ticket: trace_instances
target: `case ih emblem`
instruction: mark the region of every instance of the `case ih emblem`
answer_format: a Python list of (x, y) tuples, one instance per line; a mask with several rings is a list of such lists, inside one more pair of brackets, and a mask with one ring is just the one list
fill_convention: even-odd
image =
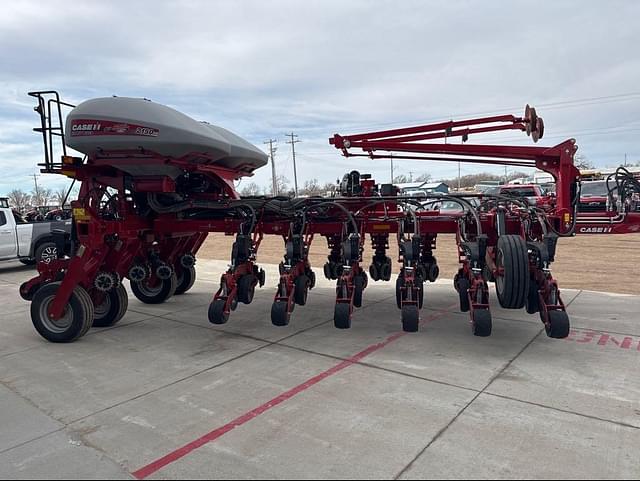
[(72, 120), (71, 129), (71, 136), (106, 136), (113, 135), (136, 136), (157, 137), (159, 134), (159, 129), (120, 122), (104, 121), (80, 119)]

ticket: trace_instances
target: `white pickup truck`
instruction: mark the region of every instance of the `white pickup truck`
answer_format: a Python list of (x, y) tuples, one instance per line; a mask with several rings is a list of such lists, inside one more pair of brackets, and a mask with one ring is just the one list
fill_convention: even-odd
[(17, 260), (27, 265), (32, 265), (41, 260), (47, 262), (57, 257), (57, 246), (53, 234), (54, 230), (62, 230), (69, 234), (71, 230), (71, 220), (55, 222), (44, 222), (28, 223), (13, 213), (6, 198), (0, 198), (0, 261)]

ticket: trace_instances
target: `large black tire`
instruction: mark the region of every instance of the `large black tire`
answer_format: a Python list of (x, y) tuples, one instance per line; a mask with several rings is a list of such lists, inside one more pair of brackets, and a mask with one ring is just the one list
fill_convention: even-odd
[(311, 280), (305, 275), (301, 275), (295, 279), (294, 288), (294, 302), (302, 307), (306, 304), (308, 295), (308, 287)]
[(545, 329), (548, 337), (558, 339), (564, 339), (570, 334), (570, 322), (566, 311), (554, 310), (548, 311), (549, 321), (549, 325), (545, 325)]
[(473, 312), (472, 331), (475, 336), (482, 337), (487, 337), (491, 335), (492, 329), (492, 321), (491, 312), (487, 309), (478, 309)]
[(185, 293), (190, 290), (193, 286), (195, 282), (196, 278), (196, 271), (194, 266), (187, 268), (182, 267), (179, 274), (177, 274), (177, 284), (174, 296), (175, 295), (180, 295)]
[(93, 327), (97, 327), (101, 328), (114, 326), (123, 318), (127, 311), (128, 305), (128, 297), (126, 289), (123, 285), (121, 285), (104, 294), (104, 300), (102, 304), (98, 306), (94, 306), (94, 310), (95, 314), (93, 323)]
[(530, 282), (528, 251), (526, 243), (519, 235), (502, 235), (498, 240), (496, 251), (496, 266), (504, 271), (504, 275), (496, 277), (495, 283), (497, 296), (501, 306), (507, 309), (520, 309), (524, 307), (529, 293), (529, 280)]
[(419, 329), (419, 310), (417, 306), (413, 305), (407, 305), (402, 308), (401, 314), (403, 331), (406, 332), (417, 332)]
[(61, 319), (55, 320), (49, 319), (48, 312), (49, 307), (53, 301), (60, 286), (61, 282), (53, 282), (42, 286), (34, 295), (31, 306), (31, 316), (34, 327), (41, 336), (50, 342), (59, 343), (65, 343), (74, 342), (87, 333), (92, 324), (94, 314), (92, 302), (87, 292), (81, 286), (77, 286), (73, 291)]
[(255, 292), (255, 288), (256, 280), (255, 276), (251, 274), (245, 274), (238, 280), (237, 295), (238, 301), (244, 304), (250, 304), (253, 300)]
[(57, 250), (57, 245), (53, 242), (49, 241), (41, 243), (37, 246), (35, 251), (34, 256), (36, 262), (43, 262), (48, 264), (53, 260), (57, 259), (58, 255)]
[(177, 279), (175, 273), (169, 279), (163, 280), (158, 280), (158, 284), (154, 287), (150, 287), (147, 280), (140, 282), (131, 281), (130, 283), (132, 292), (137, 299), (146, 304), (161, 304), (174, 295), (177, 285)]

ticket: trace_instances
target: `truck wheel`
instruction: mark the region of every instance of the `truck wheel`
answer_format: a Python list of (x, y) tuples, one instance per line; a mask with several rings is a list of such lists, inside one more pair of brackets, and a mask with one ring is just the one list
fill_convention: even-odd
[(137, 299), (146, 304), (161, 304), (174, 295), (177, 285), (177, 278), (174, 272), (169, 279), (161, 280), (157, 280), (156, 286), (149, 286), (149, 279), (139, 282), (130, 281), (132, 282), (130, 283), (132, 292)]
[(54, 260), (58, 259), (57, 247), (55, 243), (50, 241), (41, 243), (36, 249), (35, 252), (35, 262), (43, 262), (47, 264)]
[(81, 286), (77, 286), (73, 291), (61, 318), (56, 320), (50, 319), (48, 313), (49, 308), (57, 293), (61, 283), (53, 282), (43, 286), (35, 293), (31, 306), (31, 316), (34, 327), (43, 338), (55, 343), (65, 343), (74, 342), (85, 334), (92, 325), (94, 315), (93, 306), (87, 293)]
[(93, 327), (111, 327), (118, 323), (127, 312), (128, 304), (128, 297), (126, 289), (123, 285), (119, 285), (119, 286), (105, 293), (103, 303), (94, 307), (95, 317), (94, 315)]
[(180, 295), (185, 293), (190, 290), (193, 286), (195, 282), (196, 278), (196, 272), (195, 267), (184, 268), (184, 266), (180, 271), (179, 275), (177, 275), (177, 286), (175, 291), (175, 295)]
[(529, 293), (529, 266), (528, 251), (526, 243), (519, 235), (504, 235), (499, 237), (496, 252), (496, 265), (500, 274), (496, 276), (496, 281), (495, 281), (497, 296), (501, 306), (507, 309), (520, 309), (524, 307)]

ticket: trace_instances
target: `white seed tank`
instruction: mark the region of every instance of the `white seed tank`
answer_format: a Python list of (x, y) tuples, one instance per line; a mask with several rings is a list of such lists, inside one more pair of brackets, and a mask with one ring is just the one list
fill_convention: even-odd
[(192, 153), (205, 154), (212, 157), (211, 163), (227, 168), (248, 173), (267, 164), (267, 155), (249, 142), (223, 128), (198, 121), (169, 107), (144, 99), (120, 97), (90, 99), (75, 107), (67, 116), (65, 130), (65, 139), (68, 146), (80, 152), (91, 156), (101, 152), (142, 149), (173, 158), (179, 158)]

